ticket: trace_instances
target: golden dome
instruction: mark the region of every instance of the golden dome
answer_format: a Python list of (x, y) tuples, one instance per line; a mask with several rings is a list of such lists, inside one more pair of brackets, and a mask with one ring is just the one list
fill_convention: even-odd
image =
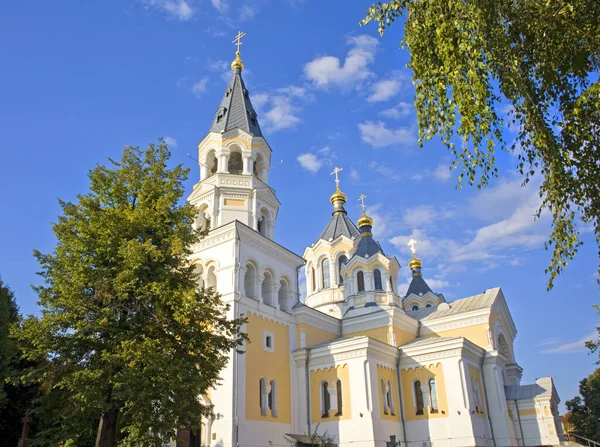
[(365, 214), (364, 210), (361, 216), (357, 222), (357, 226), (360, 228), (364, 226), (372, 226), (373, 224), (373, 219)]
[(337, 201), (341, 201), (346, 202), (347, 200), (347, 198), (345, 194), (336, 186), (336, 190), (334, 194), (332, 195), (330, 199), (331, 203), (333, 203)]
[(235, 68), (240, 68), (238, 69), (242, 70), (244, 69), (244, 65), (240, 57), (240, 53), (238, 50), (236, 53), (236, 59), (232, 62), (231, 67), (232, 70), (235, 70)]
[(409, 262), (408, 265), (411, 270), (415, 268), (421, 268), (422, 266), (422, 262), (419, 258), (418, 259), (414, 253), (413, 254), (412, 258)]

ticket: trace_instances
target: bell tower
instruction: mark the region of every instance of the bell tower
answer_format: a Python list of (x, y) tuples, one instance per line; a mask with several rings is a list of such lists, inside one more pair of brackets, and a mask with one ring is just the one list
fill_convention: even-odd
[(238, 47), (235, 59), (231, 65), (233, 74), (213, 119), (208, 134), (198, 143), (198, 158), (200, 169), (200, 180), (195, 186), (188, 200), (198, 208), (196, 227), (200, 229), (213, 229), (237, 220), (273, 240), (276, 217), (280, 204), (273, 189), (268, 186), (268, 178), (272, 151), (263, 135), (247, 89), (242, 77), (244, 65), (240, 57), (241, 38), (246, 34), (240, 32), (234, 41)]

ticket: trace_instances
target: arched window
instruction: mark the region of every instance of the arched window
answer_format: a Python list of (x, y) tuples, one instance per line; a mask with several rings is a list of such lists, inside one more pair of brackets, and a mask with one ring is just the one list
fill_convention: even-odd
[(374, 272), (374, 278), (375, 290), (383, 290), (381, 273), (379, 269), (375, 269)]
[(264, 218), (262, 215), (258, 220), (258, 232), (263, 235), (265, 235), (265, 223)]
[(217, 284), (217, 280), (215, 272), (215, 266), (213, 265), (211, 266), (210, 266), (208, 270), (206, 283), (206, 287), (211, 287), (216, 289)]
[(288, 282), (281, 278), (280, 283), (280, 287), (278, 293), (278, 303), (281, 309), (282, 309), (286, 306), (288, 294)]
[(216, 173), (218, 169), (218, 161), (216, 156), (216, 152), (212, 149), (207, 155), (205, 164), (208, 169), (210, 173), (210, 175), (212, 175)]
[(429, 382), (429, 387), (430, 405), (431, 413), (437, 413), (438, 411), (438, 399), (437, 392), (436, 383), (435, 379), (430, 379)]
[(312, 289), (312, 291), (315, 291), (316, 289), (316, 276), (314, 267), (311, 267), (311, 279), (312, 285), (311, 283)]
[(357, 282), (358, 292), (363, 292), (365, 291), (364, 274), (361, 270), (357, 274)]
[(265, 160), (262, 154), (258, 153), (254, 163), (253, 170), (253, 175), (257, 178), (262, 181), (264, 181), (264, 175), (267, 167), (266, 164)]
[(261, 295), (264, 303), (271, 306), (274, 306), (273, 293), (274, 288), (273, 287), (273, 277), (267, 270), (264, 274), (264, 279), (261, 286)]
[(390, 410), (391, 415), (395, 415), (395, 412), (393, 398), (393, 393), (392, 395), (393, 390), (391, 381), (388, 381), (387, 386), (387, 404)]
[(325, 381), (321, 383), (321, 409), (322, 417), (325, 418), (329, 416), (329, 412), (331, 407), (330, 402), (330, 396), (328, 388), (328, 382)]
[(383, 405), (383, 408), (384, 414), (388, 414), (388, 404), (387, 393), (386, 384), (384, 379), (381, 379), (381, 393)]
[(347, 262), (347, 258), (345, 255), (341, 255), (338, 259), (338, 284), (341, 285), (343, 284), (342, 268), (343, 264)]
[(268, 395), (268, 399), (269, 407), (272, 416), (277, 416), (277, 384), (275, 380), (271, 380), (270, 385), (270, 391)]
[(424, 306), (427, 308), (431, 308), (432, 306), (432, 304), (430, 303), (428, 303)]
[(231, 174), (242, 174), (243, 170), (243, 163), (242, 154), (237, 151), (232, 151), (230, 154), (228, 164), (228, 172)]
[(194, 266), (194, 273), (197, 277), (198, 284), (198, 288), (200, 289), (204, 288), (204, 281), (202, 276), (203, 272), (203, 267), (200, 263), (196, 263)]
[(267, 391), (266, 380), (265, 378), (260, 378), (259, 384), (259, 388), (260, 392), (259, 399), (261, 413), (262, 417), (267, 415), (268, 399)]
[(417, 305), (413, 305), (411, 309), (413, 311), (417, 311), (419, 308), (419, 306)]
[(343, 404), (342, 395), (342, 384), (341, 380), (338, 380), (336, 384), (337, 404), (337, 411), (336, 416), (341, 416), (342, 414), (342, 408)]
[(322, 262), (321, 266), (322, 268), (322, 272), (323, 288), (329, 288), (330, 286), (330, 277), (329, 260), (325, 258)]
[(418, 380), (414, 382), (414, 393), (416, 408), (416, 414), (418, 415), (422, 415), (424, 410), (423, 393), (421, 387), (421, 382)]
[(244, 287), (245, 295), (251, 298), (256, 299), (256, 270), (255, 266), (251, 263), (246, 263), (246, 271), (244, 275)]

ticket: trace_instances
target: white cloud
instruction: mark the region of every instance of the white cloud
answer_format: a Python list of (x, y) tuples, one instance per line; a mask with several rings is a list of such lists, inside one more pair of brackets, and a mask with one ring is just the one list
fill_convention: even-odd
[(361, 135), (361, 139), (375, 148), (378, 148), (392, 146), (407, 146), (414, 145), (417, 140), (413, 129), (409, 127), (400, 127), (396, 129), (388, 129), (383, 122), (379, 121), (375, 122), (367, 121), (358, 125)]
[(312, 96), (308, 94), (305, 88), (292, 85), (276, 89), (274, 94), (264, 93), (253, 94), (251, 99), (259, 117), (259, 122), (268, 130), (272, 132), (280, 130), (295, 128), (302, 120), (298, 115), (301, 108), (299, 102), (311, 100)]
[(565, 354), (581, 352), (585, 352), (587, 349), (585, 345), (587, 341), (596, 341), (599, 335), (596, 329), (577, 340), (573, 342), (561, 343), (557, 339), (556, 343), (548, 343), (551, 341), (549, 339), (547, 343), (542, 344), (548, 346), (555, 344), (553, 347), (542, 350), (541, 352), (545, 354)]
[(366, 101), (373, 102), (377, 102), (386, 101), (397, 94), (400, 90), (401, 86), (401, 81), (394, 79), (388, 79), (375, 82), (371, 87), (372, 92)]
[(401, 179), (401, 177), (396, 170), (388, 166), (376, 163), (377, 162), (370, 162), (368, 166), (387, 180), (392, 180), (396, 181)]
[[(522, 188), (516, 191), (511, 183), (520, 184), (520, 180), (502, 182), (499, 186), (480, 192), (466, 209), (469, 216), (477, 218), (482, 211), (475, 204), (485, 204), (485, 198), (498, 197), (498, 207), (501, 212), (495, 210), (489, 224), (474, 229), (468, 233), (466, 238), (450, 239), (431, 234), (436, 227), (426, 225), (427, 219), (453, 218), (456, 211), (451, 209), (442, 212), (426, 207), (417, 207), (406, 212), (403, 223), (413, 228), (409, 234), (399, 234), (389, 240), (402, 253), (411, 253), (405, 243), (411, 238), (418, 240), (417, 251), (422, 260), (428, 259), (430, 263), (442, 259), (446, 266), (454, 264), (475, 265), (479, 268), (494, 268), (504, 263), (509, 263), (517, 258), (518, 254), (526, 251), (540, 249), (548, 233), (548, 218), (544, 217), (538, 221), (534, 221), (534, 212), (539, 207), (540, 201), (535, 187)], [(502, 191), (513, 199), (508, 202), (502, 198)]]
[(450, 179), (451, 177), (451, 171), (449, 165), (439, 164), (433, 172), (433, 176), (440, 182), (444, 182)]
[(373, 225), (372, 232), (375, 238), (384, 238), (388, 236), (393, 229), (394, 225), (394, 220), (391, 215), (388, 214), (383, 211), (381, 204), (377, 204), (366, 207), (366, 211), (367, 215), (373, 219)]
[(168, 146), (172, 148), (176, 148), (177, 147), (177, 143), (176, 139), (170, 136), (166, 136), (165, 138), (164, 136), (164, 141), (167, 145)]
[(323, 160), (317, 158), (316, 154), (310, 153), (305, 153), (298, 156), (297, 160), (302, 167), (303, 168), (315, 174), (319, 171), (323, 164)]
[(252, 7), (247, 4), (243, 5), (239, 8), (239, 17), (240, 21), (244, 21), (253, 19), (256, 15), (258, 13), (258, 9)]
[(355, 169), (351, 169), (350, 173), (349, 175), (351, 179), (357, 182), (360, 178), (358, 171)]
[(377, 39), (367, 35), (361, 35), (348, 39), (347, 43), (352, 46), (345, 59), (342, 65), (340, 58), (333, 56), (324, 56), (318, 57), (307, 63), (304, 68), (304, 75), (318, 87), (324, 88), (332, 86), (338, 87), (344, 89), (348, 89), (353, 87), (365, 80), (374, 76), (373, 72), (369, 68), (374, 61), (376, 51), (378, 43)]
[(229, 9), (229, 5), (226, 0), (211, 0), (211, 3), (214, 8), (221, 13), (225, 13)]
[(400, 102), (397, 106), (392, 108), (386, 109), (380, 112), (380, 114), (387, 118), (397, 119), (409, 116), (413, 111), (413, 105), (409, 103), (405, 102)]
[(207, 76), (195, 82), (191, 89), (194, 94), (198, 97), (199, 97), (206, 91), (207, 85), (209, 80)]
[(169, 16), (182, 21), (187, 21), (191, 19), (195, 12), (190, 2), (183, 0), (141, 0), (146, 6), (155, 8), (163, 11)]

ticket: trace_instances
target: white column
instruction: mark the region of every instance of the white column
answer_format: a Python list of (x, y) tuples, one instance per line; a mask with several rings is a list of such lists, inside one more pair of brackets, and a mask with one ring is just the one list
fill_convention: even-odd
[(209, 177), (210, 175), (210, 173), (208, 167), (203, 164), (200, 164), (200, 179), (203, 180)]
[(252, 153), (250, 150), (243, 150), (242, 152), (243, 166), (243, 175), (251, 175), (252, 173), (251, 161)]

